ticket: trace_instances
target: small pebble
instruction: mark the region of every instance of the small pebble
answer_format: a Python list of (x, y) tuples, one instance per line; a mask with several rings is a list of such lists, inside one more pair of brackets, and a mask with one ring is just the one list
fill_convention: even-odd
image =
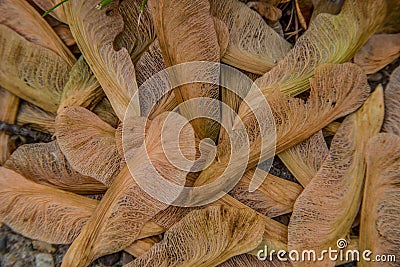
[(52, 257), (52, 255), (45, 253), (40, 253), (35, 255), (35, 267), (54, 267), (54, 261)]
[(124, 252), (123, 251), (122, 260), (122, 264), (124, 265), (129, 263), (135, 259), (131, 254)]
[(35, 240), (31, 242), (34, 249), (39, 251), (41, 252), (50, 253), (54, 253), (56, 250), (56, 248), (52, 245), (48, 243), (36, 240)]
[(114, 266), (119, 261), (121, 257), (121, 253), (116, 253), (112, 254), (99, 258), (98, 262), (105, 266)]
[(376, 82), (380, 81), (383, 77), (383, 76), (380, 72), (376, 72), (378, 73), (375, 73), (371, 75), (368, 76), (368, 80), (371, 82)]
[(7, 237), (4, 235), (5, 236), (0, 236), (0, 252), (2, 252), (6, 250), (7, 241)]

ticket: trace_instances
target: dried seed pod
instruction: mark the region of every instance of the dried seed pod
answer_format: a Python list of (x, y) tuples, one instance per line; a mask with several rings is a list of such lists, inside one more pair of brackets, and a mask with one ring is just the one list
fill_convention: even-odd
[[(239, 116), (236, 120), (242, 119), (247, 127), (251, 142), (250, 144), (249, 159), (247, 163), (247, 170), (255, 168), (259, 161), (267, 160), (276, 153), (280, 153), (304, 140), (336, 119), (352, 112), (358, 108), (368, 96), (370, 89), (365, 75), (357, 65), (351, 63), (339, 64), (324, 64), (317, 69), (314, 79), (311, 80), (311, 91), (310, 96), (305, 104), (303, 100), (296, 98), (290, 98), (285, 96), (277, 89), (273, 94), (269, 95), (267, 99), (275, 119), (276, 135), (276, 147), (274, 142), (267, 138), (263, 138), (259, 131), (254, 130), (257, 126), (257, 121), (254, 116), (250, 114), (243, 103), (239, 110)], [(203, 184), (213, 181), (221, 176), (225, 169), (229, 160), (229, 154), (226, 154), (201, 173), (196, 183)], [(226, 146), (230, 145), (225, 143), (220, 143), (218, 148), (227, 151)], [(259, 151), (263, 144), (263, 151)]]
[(135, 257), (140, 257), (147, 253), (154, 245), (160, 242), (161, 238), (158, 236), (155, 236), (147, 238), (141, 239), (140, 239), (134, 242), (130, 247), (124, 250)]
[(34, 104), (47, 111), (54, 113), (57, 111), (61, 93), (68, 79), (70, 68), (69, 63), (52, 51), (48, 49), (28, 41), (18, 34), (6, 26), (0, 24), (0, 43), (2, 48), (0, 52), (0, 59), (2, 63), (0, 66), (0, 85), (9, 91), (23, 99)]
[[(216, 32), (215, 32), (213, 19), (210, 13), (210, 3), (206, 0), (180, 1), (156, 1), (150, 0), (149, 5), (158, 39), (165, 63), (167, 67), (192, 61), (220, 62), (220, 49)], [(219, 67), (217, 66), (212, 70), (207, 72), (201, 69), (195, 71), (202, 75), (210, 75), (216, 80), (215, 84), (205, 83), (193, 83), (182, 85), (174, 89), (175, 97), (178, 103), (182, 103), (190, 99), (209, 98), (218, 99), (219, 93), (219, 87), (216, 85), (219, 77)], [(215, 121), (204, 118), (196, 118), (196, 114), (204, 114), (203, 109), (209, 108), (207, 104), (203, 105), (186, 105), (180, 105), (180, 112), (186, 117), (191, 119), (194, 115), (195, 119), (191, 122), (199, 139), (210, 138), (215, 140), (218, 133), (219, 126)], [(178, 82), (183, 81), (187, 73), (176, 71), (173, 78)], [(219, 110), (215, 110), (215, 114), (219, 114)], [(180, 10), (177, 14), (176, 10)], [(195, 73), (192, 69), (191, 73)]]
[(265, 227), (263, 220), (254, 212), (220, 206), (191, 212), (182, 220), (165, 233), (164, 238), (160, 243), (155, 245), (149, 252), (130, 263), (125, 267), (142, 266), (214, 266), (223, 262), (232, 257), (249, 251), (256, 248), (260, 243)]
[(227, 26), (223, 21), (218, 18), (214, 16), (213, 18), (214, 26), (215, 29), (217, 34), (218, 42), (220, 49), (220, 58), (222, 59), (226, 52), (229, 44), (230, 39), (230, 35), (229, 30)]
[(282, 10), (276, 7), (269, 3), (265, 2), (255, 1), (257, 2), (249, 2), (248, 1), (247, 6), (255, 10), (264, 18), (270, 23), (275, 23), (279, 21), (281, 19), (282, 15)]
[(324, 14), (318, 15), (309, 28), (299, 39), (292, 50), (270, 71), (256, 82), (266, 96), (278, 87), (281, 92), (294, 96), (306, 90), (310, 87), (309, 80), (314, 74), (316, 68), (323, 63), (342, 63), (348, 61), (379, 28), (382, 25), (385, 14), (386, 4), (384, 0), (367, 0), (365, 1), (345, 1), (342, 10), (338, 15)]
[(120, 122), (112, 107), (110, 101), (106, 98), (108, 97), (104, 97), (96, 106), (92, 111), (94, 113), (105, 122), (107, 123), (114, 128), (117, 128)]
[[(71, 67), (76, 61), (75, 57), (57, 35), (51, 27), (29, 3), (28, 1), (24, 1), (2, 0), (0, 3), (0, 11), (2, 15), (0, 19), (0, 23), (12, 29), (27, 40), (44, 48), (51, 50), (63, 59)], [(42, 0), (37, 2), (43, 2)]]
[(280, 61), (290, 49), (291, 45), (287, 42), (272, 29), (268, 25), (259, 14), (248, 7), (244, 4), (236, 0), (221, 1), (217, 0), (210, 1), (211, 7), (211, 14), (225, 23), (229, 31), (229, 43), (226, 52), (221, 60), (225, 63), (239, 68), (248, 71), (259, 74), (264, 74)]
[(109, 187), (113, 179), (120, 172), (120, 163), (121, 159), (118, 153), (115, 138), (115, 129), (87, 109), (80, 107), (71, 107), (63, 110), (57, 115), (56, 122), (56, 135), (58, 143), (63, 153), (72, 167), (80, 173), (94, 178)]
[[(115, 136), (117, 149), (119, 154), (121, 158), (124, 162), (127, 160), (131, 159), (140, 148), (143, 144), (145, 137), (145, 133), (147, 132), (151, 122), (144, 117), (127, 117), (124, 121), (126, 125), (121, 125), (116, 129)], [(124, 133), (124, 138), (122, 137)], [(145, 129), (145, 132), (142, 130)]]
[(282, 160), (285, 165), (300, 183), (305, 188), (308, 184), (316, 174), (329, 154), (329, 150), (323, 135), (322, 130), (321, 130), (302, 142), (286, 150), (279, 154), (279, 158)]
[[(172, 90), (165, 94), (162, 90), (165, 84), (169, 84), (169, 80), (163, 80), (164, 76), (159, 76), (155, 79), (153, 76), (166, 68), (158, 40), (155, 40), (149, 47), (148, 51), (144, 52), (138, 61), (135, 66), (137, 82), (139, 87), (140, 114), (130, 114), (128, 115), (146, 116), (150, 119), (152, 119), (164, 112), (173, 110), (178, 104)], [(158, 86), (141, 87), (150, 77), (153, 77), (152, 81), (157, 83)], [(162, 96), (160, 100), (157, 99)]]
[[(336, 119), (346, 115), (354, 111), (359, 108), (368, 96), (370, 89), (365, 75), (359, 67), (351, 63), (345, 63), (343, 64), (323, 64), (315, 71), (315, 77), (310, 81), (311, 85), (311, 89), (310, 96), (305, 104), (302, 99), (294, 98), (285, 98), (278, 90), (267, 97), (274, 115), (277, 134), (277, 144), (276, 153), (279, 153), (306, 139)], [(239, 110), (239, 115), (245, 117), (246, 111)], [(260, 143), (254, 142), (251, 147), (255, 149)], [(345, 75), (348, 79), (342, 79)]]
[(44, 132), (45, 133), (54, 134), (55, 130), (55, 115), (49, 112), (43, 110), (36, 106), (25, 101), (22, 101), (19, 108), (16, 120), (17, 125), (26, 126), (38, 131)]
[(0, 220), (9, 226), (15, 231), (20, 233), (30, 238), (56, 244), (69, 244), (75, 239), (94, 211), (97, 205), (97, 201), (68, 192), (35, 183), (25, 178), (19, 174), (6, 168), (0, 167), (0, 199), (2, 204), (0, 208)]
[[(34, 3), (43, 10), (45, 11), (49, 10), (59, 3), (61, 2), (58, 0), (33, 0)], [(49, 15), (64, 23), (68, 23), (63, 4), (52, 11)]]
[[(0, 221), (6, 224), (15, 231), (30, 238), (53, 244), (70, 244), (75, 239), (94, 212), (98, 204), (98, 201), (71, 193), (43, 185), (37, 184), (15, 172), (6, 168), (0, 167), (0, 199), (3, 204), (0, 208)], [(142, 238), (135, 242), (125, 250), (136, 256), (140, 256), (146, 249), (146, 251), (157, 241), (157, 237), (147, 238), (143, 238), (151, 233), (157, 234), (165, 231), (153, 223), (146, 223), (141, 232), (139, 238)]]
[[(399, 252), (400, 250), (400, 217), (398, 212), (400, 205), (400, 137), (393, 134), (383, 133), (372, 138), (368, 144), (366, 152), (367, 171), (361, 215), (360, 224), (360, 251), (370, 250), (376, 255), (395, 255), (396, 259), (400, 256)], [(362, 260), (359, 266), (382, 266), (381, 262), (367, 262)], [(387, 262), (384, 266), (396, 266), (396, 262)]]
[[(364, 183), (365, 167), (364, 154), (366, 145), (370, 138), (379, 133), (384, 118), (383, 97), (383, 88), (377, 88), (358, 111), (348, 116), (342, 124), (332, 142), (329, 156), (316, 175), (307, 186), (296, 201), (291, 219), (289, 224), (288, 243), (289, 250), (294, 249), (298, 251), (312, 249), (319, 253), (323, 250), (337, 246), (337, 240), (345, 237), (349, 232), (353, 222), (360, 208)], [(322, 262), (295, 262), (296, 266), (320, 266)], [(334, 262), (326, 257), (323, 263), (327, 266), (334, 266)]]
[[(190, 125), (185, 125), (181, 130), (178, 126), (183, 118), (176, 113), (162, 113), (151, 122), (145, 144), (128, 162), (127, 166), (135, 166), (132, 176), (127, 167), (123, 168), (103, 197), (96, 211), (68, 251), (64, 258), (62, 266), (85, 266), (98, 257), (124, 249), (129, 246), (140, 237), (140, 232), (146, 223), (162, 210), (166, 209), (169, 205), (155, 199), (141, 189), (134, 179), (153, 181), (149, 177), (156, 178), (161, 174), (165, 178), (176, 184), (183, 185), (187, 172), (176, 168), (167, 158), (163, 149), (168, 150), (172, 138), (177, 136), (170, 136), (172, 129), (180, 129), (179, 136), (179, 154), (190, 160), (194, 160), (194, 133)], [(147, 157), (151, 161), (146, 161)]]
[(335, 121), (329, 124), (325, 127), (322, 129), (324, 137), (330, 136), (334, 136), (337, 132), (340, 127), (341, 123), (337, 121)]
[(104, 94), (96, 78), (93, 74), (83, 57), (81, 57), (74, 66), (73, 66), (69, 75), (69, 79), (64, 88), (61, 97), (58, 112), (65, 108), (75, 106), (81, 106), (85, 108), (92, 109), (104, 98)]
[(380, 30), (380, 32), (385, 33), (393, 34), (394, 33), (399, 33), (400, 29), (400, 6), (398, 2), (398, 0), (386, 0), (387, 4), (387, 13), (385, 19), (384, 24)]
[(76, 45), (76, 41), (73, 36), (68, 26), (64, 24), (60, 24), (60, 25), (53, 26), (53, 28), (56, 33), (67, 46), (70, 47)]
[(385, 97), (385, 118), (383, 126), (383, 131), (386, 132), (395, 134), (400, 136), (400, 67), (397, 67), (391, 74), (389, 83), (386, 88), (384, 93)]
[[(302, 187), (295, 183), (275, 176), (267, 173), (259, 169), (255, 174), (253, 170), (246, 172), (243, 177), (238, 183), (229, 193), (233, 197), (253, 209), (269, 217), (276, 217), (291, 212), (295, 201), (301, 192), (302, 191)], [(249, 191), (251, 179), (259, 179), (264, 181), (257, 190), (253, 192)], [(257, 178), (252, 175), (257, 175), (262, 177)]]
[[(1, 105), (0, 114), (0, 121), (6, 123), (10, 124), (14, 124), (17, 116), (19, 105), (19, 98), (4, 89), (0, 87), (0, 107)], [(10, 134), (0, 131), (0, 166), (2, 166), (9, 157), (11, 153), (9, 144), (10, 138)]]
[(6, 162), (5, 167), (13, 170), (25, 177), (37, 183), (72, 192), (80, 194), (97, 194), (105, 191), (106, 187), (101, 183), (90, 177), (82, 175), (74, 170), (62, 153), (56, 141), (48, 143), (27, 144), (20, 147), (11, 155), (10, 159)]
[[(135, 0), (123, 1), (120, 5), (112, 3), (100, 10), (97, 9), (98, 0), (83, 1), (77, 0), (70, 0), (65, 10), (71, 31), (77, 42), (85, 58), (102, 87), (118, 117), (122, 121), (127, 107), (137, 88), (135, 73), (133, 62), (153, 41), (155, 36), (147, 9), (145, 9), (140, 25), (136, 29), (140, 9), (141, 1)], [(139, 111), (139, 104), (136, 109)]]
[(142, 53), (146, 51), (148, 47), (156, 39), (156, 35), (150, 13), (146, 5), (142, 10), (143, 0), (130, 0), (121, 2), (118, 7), (118, 11), (123, 19), (124, 24), (123, 30), (116, 37), (114, 41), (114, 46), (117, 51), (122, 48), (126, 48), (131, 57), (133, 63), (136, 63), (142, 54)]

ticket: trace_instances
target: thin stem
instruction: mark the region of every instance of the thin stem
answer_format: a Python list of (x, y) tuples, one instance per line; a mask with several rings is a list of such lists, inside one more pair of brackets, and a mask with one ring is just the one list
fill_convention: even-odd
[(141, 5), (140, 12), (138, 19), (138, 27), (140, 24), (141, 18), (147, 3), (147, 0), (143, 0)]
[(70, 0), (62, 0), (62, 1), (51, 8), (45, 12), (43, 13), (42, 17), (44, 17), (53, 11), (60, 6)]
[(103, 0), (95, 7), (100, 10), (101, 9), (109, 4), (113, 2), (113, 0)]

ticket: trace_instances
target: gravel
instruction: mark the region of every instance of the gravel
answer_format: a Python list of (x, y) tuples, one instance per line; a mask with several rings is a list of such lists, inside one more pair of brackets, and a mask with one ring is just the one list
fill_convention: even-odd
[(39, 253), (35, 255), (35, 267), (54, 267), (54, 262), (53, 258), (51, 254), (43, 253)]

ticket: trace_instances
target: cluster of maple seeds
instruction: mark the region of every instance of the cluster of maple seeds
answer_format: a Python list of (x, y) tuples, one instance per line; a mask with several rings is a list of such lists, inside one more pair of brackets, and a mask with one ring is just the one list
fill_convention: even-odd
[[(0, 1), (0, 8), (5, 15), (0, 24), (0, 50), (1, 119), (8, 123), (26, 124), (56, 137), (52, 142), (23, 145), (10, 155), (9, 136), (1, 132), (0, 202), (0, 220), (14, 230), (28, 237), (56, 244), (71, 244), (62, 266), (88, 266), (94, 259), (123, 249), (137, 258), (127, 266), (236, 266), (303, 265), (297, 262), (259, 261), (255, 256), (265, 245), (274, 250), (322, 250), (335, 246), (338, 239), (347, 237), (359, 212), (360, 234), (352, 239), (359, 249), (370, 249), (377, 254), (398, 254), (399, 220), (399, 190), (400, 112), (399, 108), (400, 70), (394, 71), (385, 92), (381, 86), (370, 92), (365, 73), (373, 73), (398, 57), (398, 34), (371, 35), (380, 32), (397, 32), (390, 6), (396, 1), (346, 1), (338, 15), (324, 14), (323, 3), (308, 28), (293, 46), (245, 4), (235, 0), (151, 1), (140, 16), (141, 0), (114, 1), (99, 11), (96, 7), (98, 0), (71, 0), (52, 14), (60, 23), (51, 27), (27, 1)], [(251, 151), (245, 174), (231, 192), (205, 207), (189, 208), (171, 206), (149, 196), (134, 180), (127, 166), (128, 161), (135, 162), (138, 175), (149, 175), (147, 165), (142, 161), (145, 153), (159, 173), (172, 181), (182, 176), (187, 178), (187, 183), (196, 186), (204, 185), (222, 175), (229, 161), (228, 147), (216, 124), (199, 119), (186, 127), (184, 136), (193, 147), (181, 147), (184, 155), (195, 157), (199, 139), (209, 137), (218, 140), (218, 159), (201, 173), (190, 173), (174, 168), (163, 153), (160, 138), (164, 122), (178, 104), (197, 97), (221, 99), (236, 111), (248, 130)], [(125, 114), (132, 97), (146, 80), (165, 68), (190, 61), (222, 62), (248, 72), (270, 104), (276, 126), (276, 147), (262, 142), (252, 112), (240, 99), (215, 85), (195, 84), (180, 86), (167, 95), (151, 110), (145, 110), (151, 92), (141, 92), (139, 113), (129, 129), (134, 133), (139, 124), (146, 130), (145, 136), (138, 135), (128, 142), (129, 153), (123, 143), (122, 131)], [(294, 183), (261, 171), (256, 172), (257, 162), (273, 156), (270, 151), (278, 155), (300, 183)], [(264, 181), (258, 190), (250, 193), (248, 189), (255, 172)], [(334, 136), (329, 150), (321, 130), (327, 126)], [(271, 218), (291, 213), (288, 227)], [(76, 43), (82, 56), (77, 60), (67, 45)], [(382, 40), (393, 40), (384, 51), (376, 48)], [(83, 195), (105, 193), (100, 202)], [(325, 258), (326, 262), (308, 262), (315, 266), (336, 264)], [(308, 90), (309, 94), (307, 101), (294, 97)], [(47, 9), (53, 1), (33, 1)], [(252, 100), (258, 96), (250, 94), (245, 98)], [(348, 63), (353, 57), (356, 64)]]

